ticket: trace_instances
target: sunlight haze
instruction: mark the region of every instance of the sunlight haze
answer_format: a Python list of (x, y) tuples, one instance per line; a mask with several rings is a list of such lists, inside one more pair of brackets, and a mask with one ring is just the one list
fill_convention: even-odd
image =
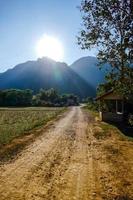
[(43, 57), (47, 57), (52, 59), (56, 61), (60, 61), (64, 59), (63, 58), (64, 52), (63, 47), (60, 41), (56, 38), (52, 36), (49, 36), (45, 34), (46, 35), (43, 35), (41, 39), (37, 42), (36, 49), (37, 56), (40, 58)]

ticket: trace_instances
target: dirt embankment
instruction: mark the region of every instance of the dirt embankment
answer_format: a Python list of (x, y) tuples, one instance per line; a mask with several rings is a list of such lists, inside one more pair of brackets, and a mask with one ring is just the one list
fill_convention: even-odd
[(5, 200), (72, 200), (129, 200), (133, 199), (133, 187), (132, 183), (133, 177), (133, 164), (132, 160), (133, 154), (133, 142), (122, 138), (114, 131), (104, 135), (99, 123), (94, 122), (93, 118), (79, 107), (74, 107), (62, 118), (57, 121), (31, 144), (25, 148), (17, 159), (8, 164), (2, 165), (0, 168), (0, 199)]

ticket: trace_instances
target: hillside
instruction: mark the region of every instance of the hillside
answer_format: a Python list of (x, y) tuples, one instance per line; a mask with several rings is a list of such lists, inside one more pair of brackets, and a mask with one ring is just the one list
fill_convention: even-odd
[(80, 75), (73, 71), (74, 70), (67, 65), (67, 64), (59, 62), (56, 62), (50, 59), (46, 58), (41, 58), (43, 59), (39, 59), (36, 61), (29, 61), (25, 63), (20, 64), (16, 66), (12, 69), (8, 70), (5, 72), (0, 74), (0, 89), (15, 88), (24, 89), (28, 88), (31, 89), (36, 92), (41, 88), (47, 89), (51, 88), (55, 88), (56, 89), (61, 93), (73, 93), (81, 97), (91, 96), (95, 96), (95, 91), (93, 87), (87, 83), (84, 79), (80, 77)]
[(93, 57), (89, 56), (87, 57), (83, 57), (74, 62), (70, 67), (85, 80), (86, 80), (89, 85), (91, 85), (95, 90), (99, 83), (100, 83), (104, 82), (105, 70), (105, 69), (100, 70), (97, 65), (98, 61), (96, 57)]

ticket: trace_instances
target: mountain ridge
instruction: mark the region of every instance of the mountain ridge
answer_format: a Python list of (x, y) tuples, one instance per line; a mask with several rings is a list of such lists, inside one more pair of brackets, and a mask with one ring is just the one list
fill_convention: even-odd
[(105, 64), (105, 68), (104, 68), (100, 70), (98, 67), (98, 59), (96, 57), (90, 56), (85, 56), (87, 57), (82, 57), (77, 60), (70, 65), (70, 66), (77, 74), (81, 74), (80, 75), (84, 80), (93, 87), (95, 88), (95, 93), (96, 91), (96, 89), (99, 84), (105, 82), (105, 75), (106, 71), (105, 70), (106, 66)]
[(28, 89), (26, 88), (32, 89), (36, 94), (40, 88), (49, 89), (52, 87), (56, 89), (61, 93), (73, 93), (81, 97), (85, 97), (90, 96), (94, 97), (96, 94), (96, 88), (98, 84), (104, 81), (105, 72), (104, 71), (102, 72), (98, 69), (97, 64), (98, 61), (96, 57), (88, 56), (86, 57), (82, 57), (77, 60), (70, 65), (66, 65), (68, 64), (64, 62), (57, 62), (51, 59), (46, 57), (42, 58), (38, 58), (36, 61), (32, 60), (21, 63), (10, 69), (2, 73), (0, 73), (0, 89), (8, 89), (12, 88), (21, 89)]

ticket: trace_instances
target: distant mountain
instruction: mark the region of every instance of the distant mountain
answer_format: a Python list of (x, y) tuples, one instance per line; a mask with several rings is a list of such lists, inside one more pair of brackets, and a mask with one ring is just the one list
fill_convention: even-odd
[[(73, 93), (81, 97), (94, 96), (95, 96), (95, 90), (92, 85), (88, 84), (80, 75), (75, 72), (75, 67), (69, 67), (66, 63), (56, 62), (50, 59), (46, 58), (41, 58), (43, 59), (39, 59), (36, 61), (30, 61), (20, 64), (16, 66), (12, 69), (10, 69), (5, 72), (0, 74), (0, 89), (4, 89), (15, 88), (24, 89), (28, 88), (31, 89), (36, 92), (41, 88), (47, 89), (51, 88), (55, 88), (56, 89), (61, 93)], [(76, 65), (79, 67), (80, 69), (80, 65)]]
[(97, 65), (98, 63), (98, 61), (96, 57), (93, 57), (89, 56), (87, 57), (83, 57), (74, 62), (71, 66), (70, 66), (72, 70), (73, 70), (85, 80), (90, 85), (96, 90), (96, 87), (101, 83), (105, 81), (105, 69), (100, 70)]

